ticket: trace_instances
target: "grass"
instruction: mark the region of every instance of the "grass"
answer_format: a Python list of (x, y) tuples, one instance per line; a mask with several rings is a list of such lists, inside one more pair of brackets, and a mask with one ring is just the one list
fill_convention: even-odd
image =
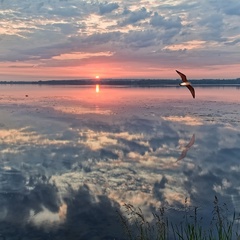
[[(215, 196), (213, 203), (213, 209), (211, 213), (211, 218), (207, 227), (202, 223), (206, 220), (199, 216), (199, 209), (196, 207), (192, 207), (188, 205), (187, 199), (185, 199), (185, 205), (182, 212), (182, 220), (178, 223), (170, 220), (170, 216), (167, 216), (168, 209), (163, 207), (160, 208), (158, 212), (152, 214), (152, 218), (149, 222), (145, 217), (141, 209), (137, 208), (130, 204), (124, 204), (124, 213), (118, 212), (119, 217), (126, 234), (126, 237), (131, 240), (207, 240), (239, 240), (240, 238), (238, 231), (240, 216), (236, 217), (235, 213), (230, 213), (226, 204), (220, 205), (217, 197)], [(181, 214), (178, 210), (176, 214)]]

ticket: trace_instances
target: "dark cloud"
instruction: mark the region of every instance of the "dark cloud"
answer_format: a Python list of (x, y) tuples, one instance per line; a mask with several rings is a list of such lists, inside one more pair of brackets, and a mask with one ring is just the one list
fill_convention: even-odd
[(174, 19), (175, 18), (171, 18), (167, 19), (160, 15), (159, 15), (156, 11), (152, 17), (151, 16), (150, 24), (155, 27), (162, 28), (160, 27), (167, 29), (176, 28), (180, 30), (182, 26), (181, 21), (182, 20), (178, 17)]
[(237, 1), (231, 0), (227, 2), (223, 1), (216, 2), (212, 0), (210, 1), (209, 1), (212, 5), (213, 7), (217, 8), (217, 10), (222, 12), (228, 15), (234, 15), (239, 16), (240, 14), (240, 3)]
[(233, 6), (230, 2), (228, 5), (228, 6), (224, 11), (225, 13), (229, 15), (233, 15), (240, 16), (240, 5), (238, 2), (236, 6), (236, 1)]
[(123, 15), (127, 15), (131, 13), (131, 11), (126, 7), (124, 7), (122, 14)]
[(26, 190), (25, 187), (25, 178), (21, 173), (20, 171), (14, 169), (10, 170), (5, 170), (1, 169), (0, 172), (0, 193), (8, 193), (23, 192)]
[(177, 13), (193, 11), (192, 10), (197, 8), (201, 5), (197, 2), (192, 2), (184, 0), (182, 0), (173, 5), (168, 3), (163, 2), (163, 3), (157, 6), (158, 11), (167, 11), (169, 13), (177, 12)]
[(122, 238), (122, 227), (118, 220), (117, 211), (120, 207), (118, 204), (112, 201), (105, 196), (98, 196), (98, 202), (94, 202), (92, 197), (87, 186), (82, 187), (84, 188), (80, 188), (78, 192), (71, 194), (69, 198), (68, 196), (65, 200), (68, 206), (68, 211), (66, 221), (64, 227), (65, 231), (71, 235), (77, 236), (81, 239), (95, 239), (96, 235), (100, 239), (109, 239), (114, 238), (119, 239), (124, 239), (124, 237)]
[(90, 45), (88, 44), (99, 45), (109, 43), (109, 42), (118, 40), (121, 36), (121, 33), (118, 31), (112, 31), (114, 32), (102, 33), (95, 33), (89, 36), (82, 39), (82, 40), (83, 41), (79, 41), (80, 40), (76, 38), (74, 39), (70, 39), (74, 42), (79, 42), (81, 45), (81, 42), (83, 42), (83, 44), (85, 44)]
[(143, 155), (145, 154), (145, 152), (149, 151), (149, 148), (141, 144), (140, 144), (136, 141), (132, 141), (124, 139), (119, 138), (118, 141), (120, 144), (124, 144), (125, 148), (126, 148), (130, 151), (128, 152), (135, 152), (140, 154)]
[(109, 13), (119, 8), (119, 5), (116, 3), (110, 3), (104, 2), (106, 3), (100, 3), (99, 8), (99, 13), (102, 15)]
[[(95, 51), (99, 52), (99, 47), (102, 45), (106, 45), (112, 43), (120, 38), (121, 34), (120, 32), (110, 32), (106, 33), (99, 33), (93, 34), (89, 36), (81, 38), (81, 39), (77, 37), (70, 37), (66, 43), (55, 44), (55, 43), (46, 47), (39, 47), (31, 49), (31, 48), (27, 50), (19, 50), (19, 53), (23, 61), (24, 57), (26, 59), (24, 60), (31, 59), (31, 55), (35, 55), (35, 59), (49, 59), (55, 56), (58, 56), (65, 53), (72, 52), (92, 52), (94, 53)], [(61, 26), (62, 31), (66, 30), (65, 26)], [(100, 50), (103, 51), (103, 49)], [(16, 59), (19, 60), (21, 59)]]
[(87, 27), (83, 25), (82, 24), (81, 28), (80, 27), (80, 26), (78, 27), (71, 24), (65, 23), (55, 23), (57, 24), (52, 24), (53, 27), (55, 28), (55, 27), (60, 29), (61, 33), (65, 34), (63, 35), (68, 35), (75, 34), (76, 32), (79, 28), (81, 29), (84, 29)]
[(78, 17), (82, 14), (81, 13), (78, 8), (70, 5), (70, 6), (59, 7), (57, 8), (53, 8), (49, 10), (48, 11), (49, 14), (55, 16), (67, 18)]
[(124, 14), (125, 16), (127, 13), (127, 17), (123, 20), (118, 23), (120, 25), (118, 26), (124, 27), (122, 26), (132, 25), (139, 22), (139, 21), (147, 19), (151, 16), (151, 12), (148, 12), (146, 8), (144, 7), (143, 6), (140, 10), (132, 11), (128, 13), (128, 11), (125, 11)]
[[(208, 196), (212, 196), (212, 198), (217, 194), (214, 190), (214, 185), (221, 185), (222, 180), (222, 176), (218, 176), (214, 173), (212, 172), (202, 173), (197, 171), (200, 169), (196, 169), (196, 172), (188, 171), (184, 171), (184, 174), (188, 177), (186, 182), (185, 180), (185, 187), (187, 191), (190, 195), (190, 197), (194, 203), (194, 205), (199, 205), (200, 203), (207, 206), (212, 200), (211, 198), (205, 198), (206, 194)], [(196, 189), (196, 192), (192, 191)]]
[(166, 204), (166, 199), (167, 199), (165, 195), (164, 194), (165, 188), (168, 186), (166, 186), (168, 182), (168, 180), (164, 175), (161, 180), (159, 182), (155, 182), (153, 188), (153, 194), (156, 199), (160, 201), (163, 206), (165, 202)]
[[(31, 239), (35, 238), (48, 239), (90, 239), (111, 239), (124, 240), (123, 233), (123, 229), (118, 218), (117, 211), (120, 211), (120, 206), (103, 195), (98, 196), (98, 202), (93, 201), (93, 197), (90, 192), (87, 186), (84, 186), (77, 191), (69, 190), (69, 195), (63, 199), (67, 207), (67, 212), (64, 222), (55, 225), (51, 223), (45, 226), (44, 225), (36, 226), (31, 222), (34, 217), (41, 213), (43, 206), (53, 213), (57, 213), (60, 207), (59, 200), (56, 196), (57, 189), (53, 185), (45, 184), (35, 186), (35, 190), (26, 196), (19, 195), (1, 194), (1, 204), (5, 199), (4, 207), (7, 207), (8, 213), (6, 218), (1, 220), (1, 237), (8, 238), (18, 236), (24, 237), (24, 239)], [(30, 214), (31, 209), (36, 214), (32, 217)]]
[(107, 160), (111, 159), (115, 160), (114, 159), (116, 160), (119, 159), (119, 155), (118, 155), (113, 152), (109, 150), (103, 149), (101, 149), (100, 152), (100, 158), (107, 159)]
[[(32, 187), (34, 189), (27, 192), (22, 191), (11, 192), (7, 190), (3, 193), (3, 192), (0, 193), (1, 197), (1, 211), (8, 213), (1, 219), (1, 223), (7, 223), (14, 224), (22, 226), (26, 225), (30, 218), (30, 212), (32, 211), (36, 214), (40, 212), (45, 208), (54, 213), (58, 212), (59, 199), (57, 195), (57, 190), (55, 186), (46, 182), (46, 181), (39, 178)], [(37, 176), (33, 176), (35, 180)], [(32, 184), (34, 182), (31, 180)]]
[(167, 144), (167, 145), (169, 144), (177, 146), (178, 144), (178, 136), (172, 137), (174, 136), (169, 136), (166, 131), (162, 137), (154, 137), (149, 140), (149, 143), (151, 147), (154, 150), (152, 151), (156, 151), (159, 147), (160, 149), (163, 145)]
[(126, 121), (124, 125), (124, 130), (128, 131), (130, 133), (139, 133), (149, 134), (153, 132), (154, 132), (154, 127), (151, 121), (151, 120), (146, 119), (142, 118), (132, 117), (132, 118)]
[[(200, 25), (205, 27), (206, 29), (206, 31), (202, 33), (203, 39), (206, 40), (211, 40), (220, 41), (224, 41), (220, 39), (222, 38), (223, 27), (223, 16), (219, 14), (213, 14), (209, 16), (204, 16), (203, 14), (203, 17), (199, 22)], [(226, 41), (226, 38), (225, 39)]]
[(143, 48), (151, 46), (153, 46), (156, 44), (156, 40), (158, 36), (158, 33), (151, 30), (146, 30), (142, 31), (131, 31), (127, 34), (125, 34), (124, 39), (125, 44), (130, 47), (135, 48)]
[(225, 42), (225, 45), (235, 45), (239, 43), (240, 42), (240, 38), (237, 39), (233, 41), (227, 42)]

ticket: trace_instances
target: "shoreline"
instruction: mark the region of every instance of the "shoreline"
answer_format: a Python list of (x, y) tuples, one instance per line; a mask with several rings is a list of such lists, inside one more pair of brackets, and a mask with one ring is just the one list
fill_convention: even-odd
[[(0, 81), (0, 85), (84, 85), (82, 86), (89, 85), (97, 85), (95, 84), (110, 86), (119, 86), (142, 87), (174, 87), (178, 86), (181, 81), (177, 79), (173, 80), (163, 79), (103, 79), (99, 80), (85, 79), (80, 80), (51, 80), (41, 81), (43, 80), (35, 81)], [(212, 87), (210, 86), (217, 87), (236, 86), (240, 87), (240, 78), (235, 79), (208, 79), (194, 80), (190, 80), (194, 86), (207, 87)]]

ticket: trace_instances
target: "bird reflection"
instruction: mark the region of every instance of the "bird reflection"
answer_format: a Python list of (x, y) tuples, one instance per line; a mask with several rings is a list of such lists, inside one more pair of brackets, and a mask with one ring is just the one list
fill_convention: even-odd
[(96, 84), (96, 88), (95, 89), (96, 93), (99, 93), (100, 92), (100, 88), (99, 84)]
[(186, 157), (188, 150), (191, 148), (195, 141), (195, 135), (194, 133), (190, 141), (185, 147), (181, 154), (178, 158), (176, 162), (179, 162), (177, 161), (181, 160)]
[(190, 82), (187, 80), (186, 75), (185, 75), (182, 73), (176, 70), (176, 71), (180, 76), (182, 80), (182, 83), (178, 84), (181, 86), (186, 86), (190, 91), (193, 97), (194, 99), (195, 97), (195, 91), (193, 87), (192, 87)]

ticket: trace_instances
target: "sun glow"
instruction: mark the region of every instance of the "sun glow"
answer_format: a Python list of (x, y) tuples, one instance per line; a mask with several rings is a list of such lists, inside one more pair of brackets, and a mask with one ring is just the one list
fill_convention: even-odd
[(96, 87), (96, 93), (99, 93), (100, 91), (99, 84), (97, 84)]
[(97, 76), (94, 77), (97, 79), (101, 78), (97, 75)]

